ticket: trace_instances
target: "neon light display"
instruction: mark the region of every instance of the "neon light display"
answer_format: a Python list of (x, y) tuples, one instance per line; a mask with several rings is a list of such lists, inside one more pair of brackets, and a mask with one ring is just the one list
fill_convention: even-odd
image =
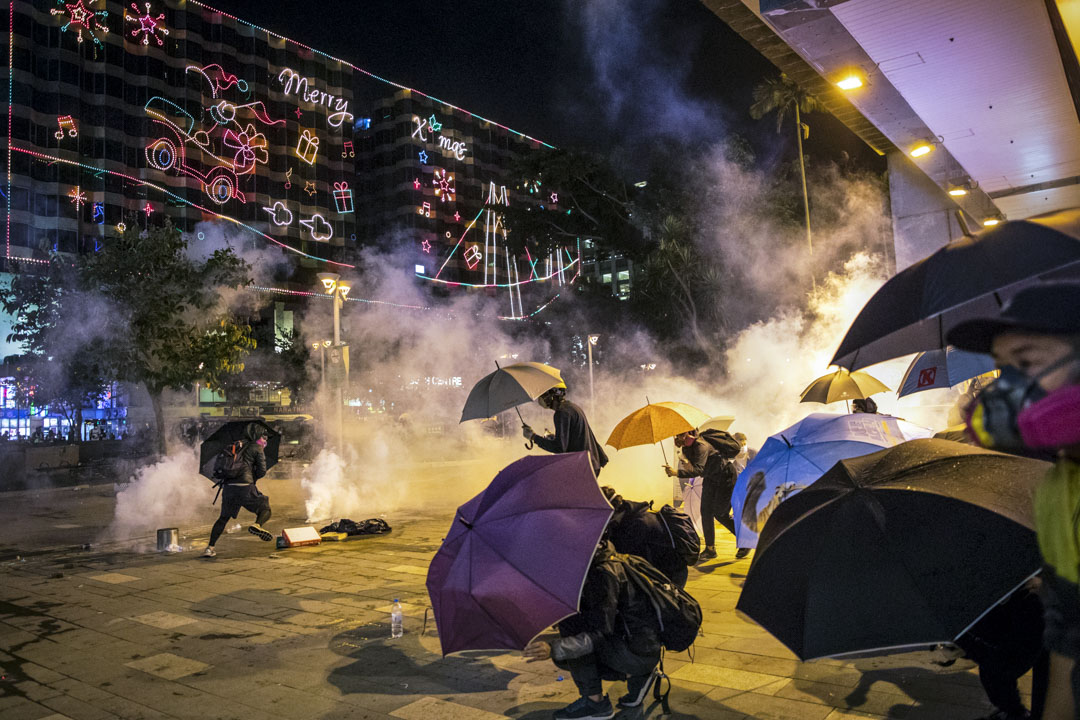
[(330, 240), (333, 236), (333, 229), (330, 223), (320, 214), (316, 213), (309, 220), (300, 220), (299, 224), (307, 228), (309, 231), (313, 240), (320, 242), (325, 242)]
[(77, 0), (73, 3), (66, 3), (62, 0), (57, 0), (57, 5), (63, 6), (64, 9), (52, 8), (49, 14), (56, 15), (66, 15), (67, 21), (60, 29), (66, 32), (70, 26), (75, 26), (77, 33), (77, 40), (80, 44), (84, 41), (83, 33), (84, 29), (94, 44), (101, 46), (103, 42), (96, 36), (95, 31), (106, 34), (110, 31), (105, 21), (108, 16), (108, 10), (95, 10), (91, 8), (100, 0)]
[(296, 156), (309, 165), (314, 165), (319, 147), (319, 138), (315, 136), (310, 130), (304, 129), (299, 139), (295, 152)]
[(104, 206), (104, 202), (94, 202), (92, 208), (92, 222), (99, 224), (104, 224), (105, 217)]
[(302, 116), (302, 110), (298, 107), (297, 107), (294, 112), (298, 120), (300, 120)]
[(68, 194), (71, 203), (75, 205), (77, 214), (81, 208), (81, 204), (87, 202), (87, 197), (85, 193), (81, 191), (81, 187), (77, 186), (68, 192)]
[(464, 258), (470, 270), (475, 269), (478, 263), (483, 259), (483, 255), (476, 244), (467, 246)]
[(291, 178), (293, 171), (292, 167), (287, 169), (286, 176), (286, 181), (284, 185), (284, 189), (287, 190), (291, 188)]
[(421, 186), (421, 184), (418, 178), (417, 178), (413, 180), (414, 188), (415, 189), (419, 190)]
[[(456, 191), (454, 176), (450, 174), (444, 169), (436, 169), (433, 175), (432, 183), (435, 188), (434, 193), (443, 202), (452, 201), (455, 199)], [(455, 219), (459, 220), (460, 216), (455, 212)]]
[(437, 121), (436, 117), (433, 113), (427, 121), (429, 126), (433, 132), (437, 132), (441, 131), (442, 127), (442, 123)]
[[(443, 127), (442, 123), (436, 122), (433, 114), (429, 119), (423, 119), (417, 116), (413, 116), (414, 127), (411, 136), (426, 144), (434, 140), (438, 149), (447, 151), (459, 160), (463, 160), (468, 150), (466, 143), (441, 134), (436, 135)], [(421, 151), (425, 159), (426, 154)], [(426, 163), (426, 159), (421, 161)]]
[(278, 81), (283, 84), (283, 94), (288, 95), (295, 95), (301, 97), (304, 101), (316, 106), (324, 106), (332, 111), (327, 118), (327, 123), (332, 127), (339, 127), (345, 122), (353, 122), (353, 115), (348, 110), (348, 99), (338, 97), (322, 90), (309, 90), (309, 85), (315, 82), (301, 76), (290, 68), (286, 67), (281, 70), (277, 77)]
[(456, 222), (460, 222), (461, 217), (459, 212), (455, 212), (454, 217), (454, 218)]
[(432, 246), (429, 240), (425, 239), (421, 242), (421, 248), (424, 253), (431, 253)]
[(78, 131), (76, 123), (71, 115), (66, 115), (57, 117), (58, 129), (54, 134), (57, 140), (63, 139), (66, 129), (69, 137), (78, 137)]
[(271, 217), (271, 221), (274, 225), (279, 227), (291, 225), (293, 218), (293, 213), (282, 201), (276, 201), (272, 207), (263, 206), (263, 210), (269, 213)]
[(333, 194), (337, 212), (345, 214), (354, 212), (353, 199), (353, 192), (348, 186), (348, 182), (342, 181), (333, 183)]
[(343, 149), (341, 154), (342, 158), (349, 157), (355, 157), (354, 144), (352, 140), (343, 142)]
[(149, 220), (150, 215), (154, 212), (154, 209), (149, 201), (148, 201), (143, 209), (143, 210)]
[(430, 203), (425, 201), (419, 206), (417, 210), (418, 214), (426, 218), (430, 218), (431, 208)]
[(127, 228), (126, 223), (122, 222), (121, 222), (116, 225), (116, 229), (119, 233), (123, 234), (126, 230)]
[(162, 25), (165, 18), (164, 12), (154, 17), (150, 14), (151, 3), (146, 1), (144, 14), (135, 3), (131, 3), (131, 7), (137, 15), (128, 15), (125, 11), (125, 21), (137, 23), (137, 27), (131, 31), (131, 37), (137, 37), (142, 36), (141, 43), (149, 46), (150, 37), (154, 37), (159, 47), (164, 44), (160, 35), (169, 35), (169, 30)]
[[(247, 289), (254, 291), (306, 297), (323, 300), (331, 300), (335, 296), (320, 292), (312, 292), (291, 290), (280, 288), (273, 288), (261, 286), (252, 286)], [(345, 302), (355, 302), (393, 307), (405, 309), (411, 309), (427, 311), (433, 309), (427, 306), (404, 304), (387, 301), (361, 298), (350, 296), (345, 298)]]
[(313, 196), (317, 194), (317, 190), (314, 181), (305, 181), (305, 188), (304, 192), (310, 196), (308, 197)]
[(558, 194), (554, 192), (550, 194), (550, 202), (554, 204), (558, 204)]
[(421, 150), (418, 154), (419, 161), (423, 164), (428, 164), (428, 156), (425, 150)]

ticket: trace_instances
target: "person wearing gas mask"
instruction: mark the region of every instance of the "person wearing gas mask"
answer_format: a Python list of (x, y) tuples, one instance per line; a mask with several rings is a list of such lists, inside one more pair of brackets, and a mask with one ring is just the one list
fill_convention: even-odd
[(969, 408), (967, 422), (970, 431), (982, 446), (1005, 452), (1053, 456), (1056, 461), (1035, 495), (1035, 526), (1044, 564), (1042, 576), (1045, 629), (1043, 639), (1050, 656), (1049, 682), (1043, 713), (1044, 720), (1073, 720), (1080, 716), (1080, 283), (1050, 283), (1027, 288), (1016, 295), (996, 317), (967, 321), (956, 326), (946, 335), (949, 343), (962, 350), (992, 354), (1001, 371), (1001, 377), (987, 387)]
[(550, 453), (562, 453), (588, 451), (593, 469), (597, 476), (608, 461), (608, 457), (594, 435), (583, 411), (579, 406), (566, 399), (567, 386), (560, 382), (557, 386), (540, 395), (536, 400), (540, 406), (554, 411), (553, 419), (555, 427), (554, 434), (543, 435), (536, 433), (528, 424), (523, 424), (522, 430), (524, 438)]

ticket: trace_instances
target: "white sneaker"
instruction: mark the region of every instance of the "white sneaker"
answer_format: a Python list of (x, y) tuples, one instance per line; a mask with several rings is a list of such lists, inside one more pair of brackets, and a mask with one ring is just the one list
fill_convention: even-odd
[(207, 558), (212, 558), (216, 557), (216, 551), (214, 547), (208, 545), (203, 552), (202, 557)]

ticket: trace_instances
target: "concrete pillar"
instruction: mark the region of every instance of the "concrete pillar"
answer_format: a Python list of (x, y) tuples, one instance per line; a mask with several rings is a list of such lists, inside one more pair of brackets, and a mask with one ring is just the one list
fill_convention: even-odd
[(960, 227), (955, 217), (957, 206), (946, 193), (903, 153), (897, 151), (888, 154), (889, 187), (894, 240), (896, 271), (902, 270), (962, 235)]

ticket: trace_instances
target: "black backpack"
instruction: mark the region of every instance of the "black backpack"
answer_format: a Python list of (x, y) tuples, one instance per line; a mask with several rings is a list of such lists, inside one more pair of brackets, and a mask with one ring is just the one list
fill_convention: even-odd
[(650, 605), (657, 621), (660, 642), (668, 650), (679, 653), (693, 645), (699, 633), (702, 621), (702, 611), (697, 601), (684, 590), (676, 586), (662, 573), (644, 559), (633, 555), (616, 554), (612, 557), (619, 559), (628, 580)]
[(216, 457), (213, 472), (215, 478), (221, 481), (235, 480), (243, 477), (246, 467), (242, 456), (243, 446), (242, 441), (236, 441), (223, 449)]
[(735, 458), (741, 450), (741, 445), (732, 435), (725, 431), (713, 428), (700, 431), (699, 437), (713, 447), (722, 459), (729, 461)]
[(680, 559), (688, 566), (694, 565), (698, 560), (701, 548), (699, 536), (690, 516), (676, 509), (670, 505), (665, 504), (656, 514), (662, 526), (666, 529), (670, 544)]

